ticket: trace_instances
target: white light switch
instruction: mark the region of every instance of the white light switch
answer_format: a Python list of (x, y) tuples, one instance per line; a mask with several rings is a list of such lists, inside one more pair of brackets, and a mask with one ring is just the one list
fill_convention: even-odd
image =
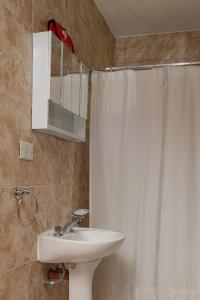
[(20, 140), (20, 159), (33, 161), (33, 144), (23, 141)]

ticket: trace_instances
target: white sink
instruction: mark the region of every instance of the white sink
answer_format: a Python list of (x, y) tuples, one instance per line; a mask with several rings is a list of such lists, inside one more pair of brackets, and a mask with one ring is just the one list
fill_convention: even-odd
[(125, 237), (123, 234), (116, 232), (112, 231), (95, 229), (89, 228), (75, 228), (73, 233), (67, 234), (63, 236), (59, 237), (53, 236), (54, 231), (52, 230), (42, 233), (38, 238), (38, 260), (42, 262), (49, 263), (61, 263), (65, 262), (70, 263), (74, 263), (87, 262), (97, 260), (109, 255), (116, 251), (122, 243)]
[(115, 252), (121, 245), (125, 237), (122, 233), (106, 230), (87, 228), (75, 228), (74, 232), (60, 237), (54, 237), (54, 230), (46, 231), (38, 236), (37, 257), (40, 262), (47, 263), (68, 263), (69, 275), (69, 300), (76, 300), (80, 298), (83, 300), (92, 300), (92, 280), (94, 272), (97, 266), (103, 258)]

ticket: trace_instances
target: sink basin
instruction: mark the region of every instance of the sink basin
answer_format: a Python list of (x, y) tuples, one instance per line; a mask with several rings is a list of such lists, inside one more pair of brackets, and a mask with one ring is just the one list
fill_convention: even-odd
[(40, 262), (47, 263), (68, 263), (69, 279), (69, 300), (75, 300), (79, 299), (86, 300), (92, 300), (92, 280), (94, 272), (96, 268), (103, 258), (115, 252), (121, 245), (125, 237), (122, 233), (112, 231), (89, 228), (75, 228), (73, 232), (60, 237), (54, 237), (54, 230), (46, 231), (38, 236), (37, 253), (37, 257)]
[(43, 233), (38, 236), (38, 260), (42, 262), (49, 263), (61, 263), (65, 262), (70, 263), (77, 263), (93, 261), (100, 259), (113, 253), (119, 248), (123, 241), (125, 237), (122, 233), (112, 231), (89, 228), (75, 228), (73, 233), (67, 234), (61, 237), (57, 237), (53, 236), (53, 230), (48, 231)]

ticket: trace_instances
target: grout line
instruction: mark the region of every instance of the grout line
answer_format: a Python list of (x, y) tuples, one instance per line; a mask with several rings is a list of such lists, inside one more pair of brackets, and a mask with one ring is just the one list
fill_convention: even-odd
[(66, 25), (66, 2), (67, 1), (63, 0), (64, 2), (64, 27), (66, 30), (67, 32)]
[(144, 34), (146, 33), (141, 34), (125, 35), (118, 35), (120, 36), (116, 35), (114, 36), (115, 40), (122, 38), (140, 37), (147, 36), (159, 35), (168, 34), (184, 33), (191, 32), (195, 32), (200, 31), (200, 28), (196, 28), (198, 29), (189, 30), (177, 31), (172, 31), (158, 32), (150, 33)]
[(16, 267), (9, 268), (5, 271), (4, 272), (0, 272), (0, 277), (5, 274), (15, 270), (16, 269), (22, 268), (21, 267), (29, 264), (29, 260), (25, 263), (21, 264), (14, 266)]
[[(25, 185), (27, 184), (23, 185), (19, 185), (5, 186), (0, 186), (0, 189), (13, 189), (14, 187), (21, 186), (33, 188), (45, 188), (58, 187), (71, 186), (75, 186), (80, 184), (78, 183), (66, 183), (62, 184), (57, 184), (53, 185), (55, 184), (49, 185)], [(81, 184), (83, 184), (82, 182)]]

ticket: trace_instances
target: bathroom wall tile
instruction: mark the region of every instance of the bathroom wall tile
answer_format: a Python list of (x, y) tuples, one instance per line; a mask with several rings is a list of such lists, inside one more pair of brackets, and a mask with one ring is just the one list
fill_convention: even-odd
[(86, 48), (87, 56), (86, 63), (90, 68), (95, 67), (103, 67), (112, 65), (114, 56), (114, 48), (115, 42), (114, 38), (107, 25), (104, 21), (100, 13), (96, 8), (94, 1), (88, 0), (87, 25)]
[(1, 164), (0, 173), (0, 187), (19, 185), (27, 185), (30, 180), (30, 170), (32, 162), (24, 161), (19, 159), (19, 142), (21, 138), (21, 140), (30, 141), (30, 130), (15, 130), (6, 123), (8, 122), (3, 122), (0, 128), (0, 166)]
[(8, 270), (25, 263), (28, 262), (29, 256), (30, 247), (29, 236), (29, 232), (22, 227), (19, 223), (17, 219), (17, 210), (16, 201), (14, 197), (12, 188), (0, 188), (0, 217), (1, 221), (0, 234), (1, 238), (0, 251), (1, 255), (0, 256), (0, 273), (6, 272)]
[(83, 1), (75, 0), (66, 0), (66, 6), (68, 6), (69, 12), (68, 16), (69, 18), (69, 27), (67, 31), (70, 35), (73, 41), (74, 46), (76, 55), (84, 62), (85, 62), (86, 58), (86, 42), (85, 44), (86, 36), (87, 15), (87, 11), (88, 5), (87, 0), (81, 0)]
[(3, 122), (1, 127), (0, 128), (0, 166), (1, 164), (0, 173), (0, 185), (3, 186), (8, 186), (14, 184), (15, 180), (16, 169), (14, 168), (15, 164), (15, 159), (17, 156), (17, 142), (18, 138), (16, 135), (16, 131), (9, 128), (7, 124)]
[(200, 31), (196, 31), (192, 32), (186, 32), (185, 53), (185, 57), (186, 59), (199, 60), (200, 54)]
[[(53, 209), (52, 204), (53, 201), (58, 199), (52, 199), (51, 195), (51, 191), (54, 187), (55, 186), (48, 187), (50, 186), (45, 186), (41, 187), (35, 186), (37, 187), (30, 187), (31, 191), (31, 192), (37, 200), (38, 204), (38, 212), (36, 220), (31, 229), (31, 231), (35, 233), (36, 235), (40, 233), (49, 229), (51, 220), (50, 219), (50, 214)], [(59, 205), (59, 204), (60, 203), (56, 204)]]
[(186, 32), (167, 33), (150, 35), (116, 38), (115, 57), (115, 64), (118, 65), (141, 64), (170, 63), (186, 61), (192, 61), (199, 60), (200, 52), (200, 31), (190, 31)]
[(98, 66), (100, 67), (113, 66), (114, 58), (113, 53), (114, 55), (115, 44), (113, 39), (107, 38), (105, 39), (103, 39), (99, 40), (100, 44), (99, 46), (100, 52), (100, 56), (102, 56), (102, 62), (99, 61), (97, 65)]
[[(61, 186), (52, 186), (49, 188), (50, 192), (50, 202), (51, 203), (47, 202), (46, 206), (49, 207), (48, 212), (48, 220), (49, 228), (52, 228), (57, 225), (65, 225), (63, 224), (62, 223), (62, 219), (63, 211), (67, 216), (67, 209), (63, 200), (64, 191), (64, 187), (60, 185)], [(72, 201), (72, 199), (69, 200)]]
[(162, 34), (157, 36), (157, 58), (159, 62), (162, 62), (167, 61), (165, 62), (171, 61), (175, 62), (176, 59), (180, 59), (184, 60), (185, 56), (185, 46), (186, 38), (185, 33), (174, 33), (172, 34), (168, 33), (170, 34)]
[(65, 18), (64, 23), (65, 21), (64, 25), (64, 29), (65, 28), (67, 33), (69, 34), (70, 30), (70, 14), (71, 16), (70, 9), (70, 1), (72, 0), (65, 0)]
[(73, 41), (75, 49), (75, 52), (78, 56), (84, 63), (90, 67), (111, 65), (113, 61), (114, 49), (114, 38), (100, 13), (92, 0), (84, 0), (80, 1), (76, 0), (65, 0), (66, 10), (66, 14), (69, 10), (68, 19), (68, 28), (67, 30), (71, 37)]
[[(29, 84), (23, 86), (23, 82), (18, 80), (19, 84), (17, 86), (17, 79), (18, 75), (15, 76), (14, 72), (12, 74), (8, 72), (6, 76), (3, 80), (0, 78), (0, 83), (2, 88), (0, 88), (0, 117), (2, 121), (15, 129), (31, 129), (31, 98), (30, 93), (28, 90)], [(11, 76), (15, 77), (10, 80)], [(22, 72), (23, 72), (22, 68), (20, 67)], [(26, 100), (26, 106), (25, 103), (25, 98)], [(12, 102), (12, 106), (10, 105)]]
[[(101, 45), (102, 40), (100, 38), (99, 40), (92, 36), (88, 35), (86, 41), (86, 65), (91, 69), (96, 67), (100, 67), (102, 65), (102, 61), (101, 58), (100, 53), (102, 53), (102, 43)], [(103, 59), (105, 59), (104, 57)]]
[(81, 171), (82, 169), (81, 176), (81, 184), (84, 185), (88, 185), (89, 183), (89, 138), (86, 138), (86, 143), (82, 144), (82, 158), (83, 156), (82, 162), (82, 166)]
[(83, 184), (81, 187), (81, 207), (85, 208), (89, 208), (89, 183), (87, 184)]
[(28, 263), (23, 265), (22, 265), (17, 268), (14, 269), (4, 273), (0, 275), (0, 288), (1, 300), (28, 300), (29, 298), (29, 268)]
[(172, 62), (188, 60), (198, 60), (200, 51), (200, 35), (199, 31), (195, 31), (197, 32), (183, 32), (175, 33), (161, 34), (157, 36), (157, 57), (159, 62)]
[(57, 185), (61, 183), (61, 171), (60, 173), (61, 165), (61, 149), (60, 145), (61, 143), (60, 139), (44, 134), (34, 131), (32, 134), (32, 141), (34, 145), (34, 160), (31, 171), (31, 180), (30, 185)]
[[(5, 121), (0, 129), (0, 161), (1, 165), (0, 172), (0, 186), (25, 185), (56, 185), (61, 183), (61, 153), (60, 140), (54, 137), (34, 132), (32, 134), (30, 130), (15, 130), (8, 126)], [(20, 139), (30, 142), (34, 144), (34, 160), (32, 161), (19, 160), (19, 143)]]
[(103, 38), (101, 39), (107, 38), (114, 39), (114, 37), (104, 20), (100, 12), (97, 8), (93, 0), (87, 0), (85, 1), (87, 4), (87, 35), (94, 38), (99, 39)]
[(74, 48), (75, 54), (81, 62), (82, 61), (86, 66), (87, 61), (86, 60), (86, 39), (80, 39), (80, 35), (78, 34), (74, 35), (72, 35), (72, 37)]
[(88, 36), (86, 42), (87, 59), (86, 60), (87, 66), (90, 68), (98, 68), (110, 66), (113, 64), (114, 43), (114, 40), (112, 39), (107, 38), (103, 39), (97, 39), (90, 36)]
[[(29, 91), (30, 93), (32, 70), (32, 36), (31, 32), (25, 31), (19, 27), (19, 33), (17, 31), (13, 41), (8, 40), (9, 31), (8, 33), (6, 18), (1, 21), (2, 32), (1, 37), (0, 53), (1, 57), (0, 69), (0, 73), (1, 77), (0, 78), (4, 84), (1, 88), (1, 92), (5, 91), (9, 94), (8, 88), (17, 87), (13, 84), (16, 83), (16, 78), (20, 85), (19, 87)], [(11, 29), (16, 30), (15, 27)]]
[(108, 66), (113, 66), (114, 64), (114, 58), (115, 44), (115, 40), (112, 38), (108, 38), (102, 41), (103, 45), (102, 49), (103, 63), (103, 67)]
[(126, 37), (118, 38), (116, 39), (115, 56), (115, 61), (116, 65), (126, 65), (144, 62), (148, 64), (154, 62), (156, 58), (156, 35), (143, 35), (145, 36)]
[(60, 170), (61, 172), (61, 184), (70, 184), (68, 185), (80, 184), (81, 176), (82, 159), (81, 146), (82, 148), (81, 143), (70, 142), (66, 141), (62, 141), (61, 146), (61, 157), (62, 165)]
[(37, 32), (46, 31), (48, 27), (47, 24), (49, 19), (54, 19), (58, 22), (63, 26), (65, 25), (65, 0), (59, 0), (55, 1), (49, 0), (51, 1), (45, 0), (34, 0), (32, 4), (33, 8), (33, 32)]
[(61, 220), (62, 224), (65, 224), (67, 222), (71, 222), (71, 216), (74, 210), (81, 208), (81, 187), (78, 183), (78, 185), (65, 185), (64, 188), (63, 193), (63, 197), (62, 206), (63, 208), (61, 212)]
[(30, 281), (30, 300), (65, 300), (67, 299), (68, 291), (68, 283), (64, 282), (56, 286), (52, 287), (45, 287), (43, 284), (44, 279), (46, 279), (46, 277), (48, 270), (48, 269), (53, 266), (49, 264), (42, 264), (38, 262), (32, 262), (30, 265), (30, 277), (29, 275)]
[[(23, 30), (25, 30), (30, 31), (32, 22), (32, 17), (31, 19), (32, 13), (32, 1), (30, 0), (22, 0), (10, 1), (2, 0), (0, 3), (0, 19), (2, 19), (6, 20), (8, 26), (7, 29), (7, 33), (10, 33), (11, 35), (12, 36), (8, 35), (8, 39), (10, 39), (10, 41), (14, 42), (17, 32), (16, 28)], [(13, 28), (15, 28), (15, 31), (13, 31)]]
[[(82, 185), (81, 188), (81, 207), (84, 208), (89, 209), (89, 182), (88, 184)], [(89, 213), (84, 219), (81, 224), (81, 226), (85, 227), (89, 227)]]
[[(23, 128), (30, 128), (31, 120), (30, 122), (31, 110), (31, 88), (32, 66), (32, 53), (31, 16), (31, 1), (28, 0), (25, 5), (23, 1), (17, 1), (13, 2), (5, 1), (1, 2), (2, 8), (1, 13), (4, 13), (4, 18), (0, 19), (1, 31), (0, 60), (0, 118), (7, 119), (10, 124), (12, 124), (15, 129)], [(26, 24), (19, 21), (23, 20)], [(20, 5), (22, 9), (18, 9)]]

